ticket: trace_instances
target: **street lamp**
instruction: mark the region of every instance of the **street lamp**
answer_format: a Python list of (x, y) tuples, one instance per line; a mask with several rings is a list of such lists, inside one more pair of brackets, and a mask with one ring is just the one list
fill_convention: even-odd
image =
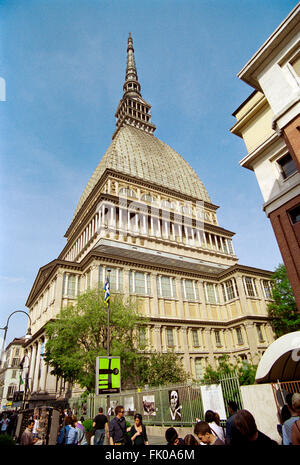
[(27, 312), (18, 310), (19, 311), (15, 311), (10, 314), (7, 320), (6, 326), (2, 328), (0, 328), (2, 330), (4, 330), (4, 335), (1, 352), (1, 359), (4, 352), (5, 344), (6, 337), (8, 328), (9, 321), (12, 315), (16, 313), (22, 313), (26, 314), (30, 322), (30, 326), (28, 327), (27, 332), (25, 336), (25, 340), (28, 341), (31, 337), (31, 329), (32, 323), (30, 315)]

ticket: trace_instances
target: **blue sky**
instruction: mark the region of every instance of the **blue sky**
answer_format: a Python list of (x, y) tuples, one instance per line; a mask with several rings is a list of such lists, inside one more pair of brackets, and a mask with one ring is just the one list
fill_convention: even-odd
[[(220, 225), (235, 232), (234, 245), (241, 264), (273, 270), (282, 260), (270, 223), (261, 208), (263, 201), (254, 173), (240, 167), (239, 162), (247, 152), (243, 141), (228, 131), (235, 121), (232, 113), (253, 90), (235, 76), (297, 3), (289, 0), (95, 0), (0, 0), (0, 76), (6, 81), (6, 102), (0, 102), (0, 169), (0, 261), (0, 291), (1, 299), (0, 326), (4, 326), (8, 315), (14, 310), (26, 310), (25, 303), (39, 268), (57, 257), (65, 244), (64, 234), (70, 223), (80, 195), (101, 158), (110, 144), (115, 125), (114, 114), (121, 96), (125, 73), (128, 31), (133, 35), (137, 68), (143, 96), (152, 106), (152, 120), (157, 127), (155, 135), (180, 153), (196, 171), (206, 187), (213, 203), (219, 205), (218, 216)], [(24, 314), (12, 316), (6, 342), (25, 334), (27, 322)]]

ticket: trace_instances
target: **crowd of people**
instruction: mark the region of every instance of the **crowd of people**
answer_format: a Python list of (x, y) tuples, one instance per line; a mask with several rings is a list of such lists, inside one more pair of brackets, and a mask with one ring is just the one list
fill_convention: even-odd
[[(211, 410), (205, 412), (204, 420), (196, 419), (194, 429), (183, 437), (179, 436), (177, 430), (173, 427), (167, 428), (165, 432), (166, 445), (174, 446), (181, 445), (228, 445), (232, 446), (251, 445), (300, 445), (300, 393), (286, 395), (286, 403), (282, 408), (280, 414), (280, 423), (276, 426), (282, 441), (276, 442), (258, 429), (253, 415), (247, 410), (238, 408), (237, 402), (231, 401), (227, 404), (229, 415), (226, 424), (222, 425), (218, 413)], [(125, 419), (123, 406), (119, 405), (114, 409), (115, 416), (109, 420), (101, 407), (92, 422), (92, 430), (89, 438), (84, 426), (84, 417), (77, 418), (70, 409), (60, 412), (57, 445), (101, 445), (105, 444), (131, 446), (149, 445), (147, 430), (142, 417), (138, 412), (134, 416), (134, 421), (132, 425)], [(41, 413), (36, 409), (33, 416), (27, 422), (26, 428), (22, 434), (20, 444), (27, 445), (44, 444), (43, 437), (45, 431), (46, 417), (41, 408)], [(0, 433), (14, 436), (17, 423), (17, 416), (16, 412), (0, 414)]]
[[(182, 438), (174, 427), (167, 428), (165, 432), (166, 444), (171, 446), (182, 445), (228, 445), (232, 446), (251, 445), (300, 445), (300, 393), (287, 394), (286, 403), (281, 412), (281, 423), (277, 429), (282, 438), (282, 442), (277, 442), (259, 430), (254, 417), (248, 410), (238, 408), (237, 402), (228, 401), (229, 416), (224, 426), (222, 426), (218, 413), (211, 410), (206, 410), (204, 420), (196, 419), (194, 430)], [(115, 409), (115, 416), (109, 421), (101, 407), (93, 420), (93, 435), (90, 443), (94, 445), (103, 445), (107, 437), (107, 444), (114, 445), (149, 445), (146, 427), (143, 423), (142, 417), (138, 412), (134, 416), (134, 424), (130, 425), (124, 418), (124, 406), (118, 405)], [(62, 434), (66, 434), (66, 444), (87, 444), (86, 439), (81, 443), (75, 431), (79, 428), (76, 418), (70, 416), (65, 419), (65, 427), (61, 429), (58, 442), (61, 443)], [(69, 430), (63, 433), (64, 428)]]

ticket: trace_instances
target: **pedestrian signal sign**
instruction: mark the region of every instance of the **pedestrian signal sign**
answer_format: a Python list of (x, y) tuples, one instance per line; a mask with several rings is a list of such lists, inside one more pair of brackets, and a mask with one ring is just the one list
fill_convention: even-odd
[(121, 393), (121, 374), (120, 363), (121, 365), (120, 357), (110, 356), (106, 356), (100, 357), (100, 356), (96, 358), (96, 395), (104, 394)]

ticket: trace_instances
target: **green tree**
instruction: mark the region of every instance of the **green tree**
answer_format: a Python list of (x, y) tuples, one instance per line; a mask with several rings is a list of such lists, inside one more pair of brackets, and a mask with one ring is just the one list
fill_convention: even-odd
[(215, 384), (219, 383), (221, 379), (227, 376), (237, 376), (239, 379), (239, 385), (245, 385), (254, 384), (257, 366), (245, 361), (241, 361), (240, 363), (233, 364), (229, 362), (229, 355), (224, 355), (218, 359), (218, 365), (216, 369), (214, 369), (210, 366), (207, 367), (204, 374), (203, 378), (203, 382)]
[[(45, 360), (52, 368), (51, 373), (60, 377), (72, 383), (77, 383), (89, 392), (94, 392), (95, 386), (95, 366), (96, 356), (107, 355), (107, 320), (108, 310), (101, 293), (97, 290), (91, 290), (79, 296), (75, 305), (63, 308), (57, 318), (46, 325), (46, 334), (48, 341), (46, 345)], [(110, 355), (121, 356), (122, 382), (135, 379), (137, 375), (139, 355), (136, 350), (135, 328), (146, 320), (138, 314), (136, 303), (125, 302), (123, 296), (112, 295), (110, 306)]]
[(139, 381), (141, 386), (147, 384), (152, 387), (162, 385), (185, 382), (189, 376), (185, 371), (180, 361), (178, 356), (175, 352), (171, 351), (164, 353), (157, 352), (151, 353), (151, 357), (143, 356), (139, 361)]
[(277, 338), (283, 335), (300, 329), (300, 314), (297, 310), (295, 299), (292, 290), (290, 282), (288, 278), (285, 266), (281, 264), (276, 269), (272, 277), (273, 284), (272, 295), (273, 301), (269, 303), (267, 309), (268, 313), (272, 320), (272, 325)]

